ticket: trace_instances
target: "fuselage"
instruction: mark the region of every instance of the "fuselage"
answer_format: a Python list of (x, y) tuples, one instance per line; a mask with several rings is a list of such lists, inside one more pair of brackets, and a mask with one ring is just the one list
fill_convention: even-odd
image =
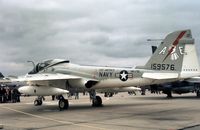
[[(143, 78), (142, 75), (145, 72), (151, 72), (152, 70), (139, 69), (135, 69), (126, 67), (122, 68), (114, 67), (106, 67), (88, 66), (84, 66), (68, 63), (61, 63), (56, 65), (44, 68), (43, 70), (38, 72), (39, 73), (50, 73), (54, 74), (57, 73), (61, 74), (70, 75), (81, 77), (79, 80), (72, 80), (68, 81), (68, 84), (73, 87), (84, 87), (85, 83), (90, 80), (97, 81), (97, 83), (92, 86), (93, 89), (104, 88), (116, 88), (134, 86), (142, 86), (151, 84), (155, 84), (164, 82), (168, 82), (165, 80), (155, 80), (147, 78)], [(169, 82), (174, 80), (175, 79), (170, 79)]]

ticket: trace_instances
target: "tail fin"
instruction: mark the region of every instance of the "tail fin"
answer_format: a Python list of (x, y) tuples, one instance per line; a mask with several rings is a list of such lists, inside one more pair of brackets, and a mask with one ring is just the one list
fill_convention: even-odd
[(151, 46), (152, 48), (152, 54), (154, 54), (155, 50), (156, 52), (157, 46)]
[(3, 74), (0, 72), (0, 78), (4, 78)]
[[(192, 37), (191, 31), (189, 30), (185, 30), (181, 31), (176, 31), (169, 34), (166, 37), (158, 47), (155, 52), (143, 68), (151, 70), (168, 71), (186, 72), (193, 73), (199, 73), (199, 66), (197, 54), (196, 49), (194, 44), (194, 40)], [(184, 76), (184, 75), (182, 72), (182, 76)]]

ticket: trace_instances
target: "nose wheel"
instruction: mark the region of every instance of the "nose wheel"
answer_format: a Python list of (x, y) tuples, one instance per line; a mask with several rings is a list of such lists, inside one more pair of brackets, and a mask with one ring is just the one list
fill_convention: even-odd
[(43, 101), (38, 99), (37, 98), (34, 102), (35, 107), (36, 106), (38, 106), (42, 105)]
[(34, 101), (34, 105), (37, 106), (38, 106), (42, 105), (43, 101), (41, 101), (46, 99), (42, 96), (38, 96)]

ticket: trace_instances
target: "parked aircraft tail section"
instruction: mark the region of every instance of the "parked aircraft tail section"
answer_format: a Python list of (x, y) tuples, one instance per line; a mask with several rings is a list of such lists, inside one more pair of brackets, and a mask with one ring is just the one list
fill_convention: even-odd
[(170, 72), (183, 72), (181, 73), (182, 75), (180, 76), (186, 76), (185, 73), (186, 72), (193, 72), (195, 76), (197, 72), (198, 74), (199, 72), (199, 66), (197, 54), (194, 42), (195, 43), (190, 30), (184, 30), (180, 31), (176, 31), (169, 34), (166, 37), (161, 43), (153, 54), (152, 56), (143, 68), (151, 70), (165, 71)]
[(4, 76), (0, 71), (0, 78), (4, 78)]

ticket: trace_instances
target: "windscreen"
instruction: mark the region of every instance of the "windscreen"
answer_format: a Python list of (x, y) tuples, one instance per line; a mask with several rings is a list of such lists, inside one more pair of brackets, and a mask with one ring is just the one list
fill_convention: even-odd
[(39, 63), (33, 68), (34, 69), (27, 74), (35, 74), (42, 70), (47, 66), (50, 65), (50, 61), (44, 61), (46, 62)]

